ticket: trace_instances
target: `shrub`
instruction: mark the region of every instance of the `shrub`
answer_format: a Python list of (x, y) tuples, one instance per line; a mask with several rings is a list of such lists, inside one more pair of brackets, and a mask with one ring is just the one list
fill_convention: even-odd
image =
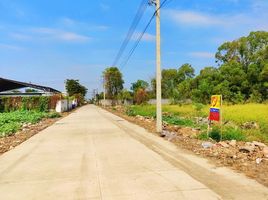
[(140, 88), (141, 89), (138, 89), (134, 96), (134, 99), (135, 103), (139, 105), (144, 103), (148, 101), (148, 95), (146, 91), (144, 89)]
[(219, 128), (213, 128), (212, 131), (209, 132), (209, 137), (218, 142), (221, 140), (221, 132)]
[(136, 116), (135, 110), (130, 107), (129, 106), (126, 110), (126, 114), (129, 116)]
[(222, 139), (225, 140), (230, 140), (245, 141), (246, 139), (245, 133), (244, 135), (240, 129), (237, 129), (229, 127), (227, 128), (223, 130)]
[(203, 132), (197, 136), (197, 139), (204, 140), (208, 140), (209, 138), (208, 134), (206, 133), (208, 132)]
[(38, 122), (44, 118), (56, 118), (60, 116), (58, 113), (49, 113), (34, 111), (13, 111), (15, 112), (1, 113), (0, 114), (0, 136), (7, 136), (11, 135), (16, 132), (21, 128), (23, 124), (28, 123), (34, 124)]
[[(39, 96), (35, 96), (31, 97), (4, 97), (0, 98), (0, 112), (9, 112), (19, 110), (34, 110), (42, 112), (47, 112), (50, 108), (51, 102), (51, 98), (53, 97)], [(55, 103), (53, 102), (53, 104), (57, 104)]]
[(49, 98), (47, 97), (40, 97), (39, 100), (38, 110), (41, 112), (47, 112), (49, 109)]
[(176, 116), (163, 116), (163, 121), (167, 122), (169, 124), (173, 125), (188, 126), (190, 127), (194, 125), (193, 121), (189, 119), (180, 118)]
[(46, 117), (49, 118), (58, 118), (62, 116), (58, 113), (56, 112), (50, 112), (52, 113), (48, 113)]

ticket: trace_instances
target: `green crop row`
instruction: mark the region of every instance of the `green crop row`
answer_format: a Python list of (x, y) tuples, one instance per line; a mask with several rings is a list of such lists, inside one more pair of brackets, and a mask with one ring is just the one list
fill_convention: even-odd
[(13, 134), (19, 130), (20, 129), (21, 129), (24, 124), (29, 124), (29, 123), (33, 124), (37, 123), (43, 119), (44, 118), (55, 118), (60, 116), (60, 115), (56, 113), (52, 113), (33, 111), (13, 111), (15, 112), (0, 113), (0, 137), (8, 136)]

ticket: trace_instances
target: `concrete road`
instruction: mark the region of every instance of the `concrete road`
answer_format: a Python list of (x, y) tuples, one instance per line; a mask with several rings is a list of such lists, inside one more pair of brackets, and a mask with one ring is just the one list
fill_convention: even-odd
[(14, 149), (0, 156), (0, 200), (30, 200), (34, 199), (41, 200), (45, 199), (52, 200), (62, 199), (66, 200), (81, 199), (126, 200), (130, 199), (141, 200), (191, 200), (238, 199), (252, 199), (257, 200), (268, 199), (268, 192), (267, 188), (243, 176), (224, 168), (216, 168), (205, 160), (187, 153), (161, 138), (148, 133), (142, 128), (137, 126), (94, 106), (85, 106), (30, 139)]

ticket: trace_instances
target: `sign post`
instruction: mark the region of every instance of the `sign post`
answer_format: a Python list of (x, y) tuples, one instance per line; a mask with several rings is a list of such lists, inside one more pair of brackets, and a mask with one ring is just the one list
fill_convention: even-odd
[(213, 95), (211, 98), (211, 102), (209, 118), (208, 130), (208, 134), (209, 133), (211, 121), (216, 121), (220, 123), (221, 129), (221, 138), (222, 136), (222, 95)]

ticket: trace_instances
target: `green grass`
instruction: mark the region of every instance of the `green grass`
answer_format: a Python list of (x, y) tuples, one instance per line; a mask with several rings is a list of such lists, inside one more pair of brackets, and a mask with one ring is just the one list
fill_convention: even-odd
[(32, 111), (13, 111), (15, 112), (1, 113), (0, 114), (0, 137), (8, 136), (13, 134), (19, 130), (23, 125), (23, 124), (28, 123), (34, 124), (38, 122), (44, 118), (56, 118), (60, 116), (59, 114), (55, 113), (51, 113)]
[(155, 117), (156, 115), (155, 108), (156, 110), (155, 106), (150, 105), (146, 105), (142, 106), (141, 105), (137, 106), (129, 106), (126, 111), (127, 115), (131, 116), (135, 116), (139, 115), (142, 116)]
[(194, 126), (194, 122), (190, 119), (186, 119), (175, 116), (163, 116), (163, 121), (169, 124), (174, 125), (185, 126), (189, 127)]
[[(239, 140), (243, 140), (251, 141), (256, 140), (264, 142), (268, 142), (268, 104), (244, 104), (240, 105), (224, 105), (222, 109), (223, 117), (223, 121), (225, 122), (229, 121), (237, 125), (237, 128), (231, 127), (224, 127), (223, 135), (222, 138), (227, 140), (234, 139)], [(192, 105), (163, 105), (163, 112), (168, 115), (163, 117), (164, 121), (170, 124), (185, 126), (193, 127), (200, 126), (194, 123), (194, 117), (207, 117), (209, 113), (209, 105), (200, 106)], [(143, 116), (156, 117), (156, 109), (154, 105), (150, 105), (136, 106), (137, 105), (128, 107), (127, 114), (134, 116), (139, 115)], [(246, 122), (251, 122), (251, 121), (255, 122), (259, 125), (260, 129), (252, 129), (248, 130), (242, 129), (239, 127)], [(205, 126), (199, 127), (203, 130), (205, 130)], [(205, 134), (200, 136), (205, 138)], [(166, 117), (170, 115), (171, 117)]]

